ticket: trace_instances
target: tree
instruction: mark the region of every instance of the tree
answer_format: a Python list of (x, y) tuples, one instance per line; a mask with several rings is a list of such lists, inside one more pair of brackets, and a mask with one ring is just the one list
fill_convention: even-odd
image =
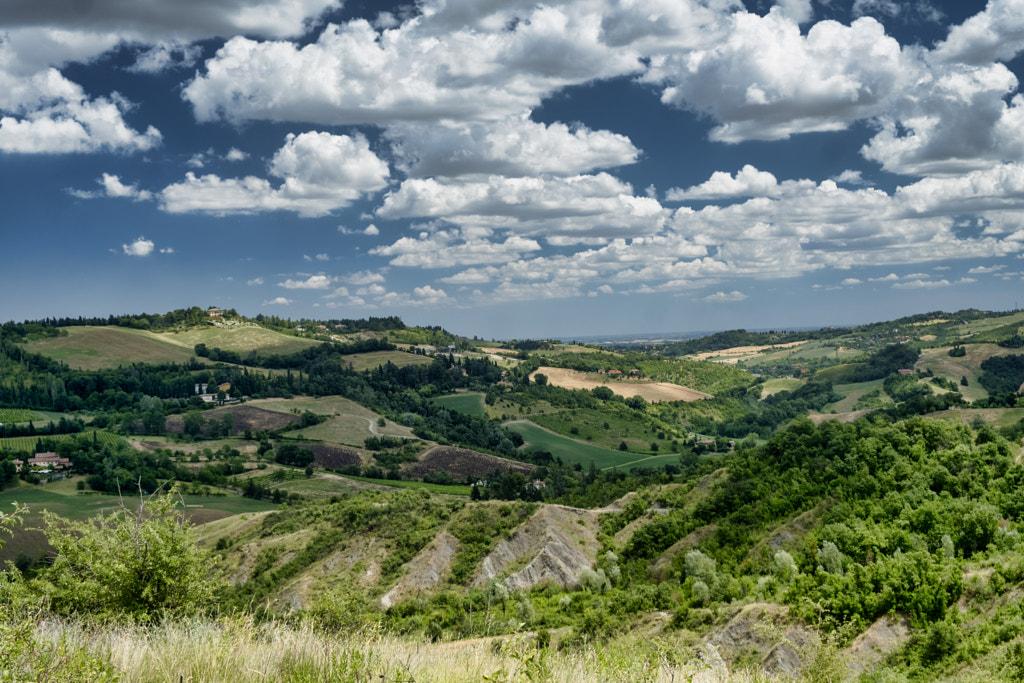
[(535, 383), (539, 386), (546, 386), (548, 382), (548, 378), (545, 374), (537, 373), (534, 377)]
[(192, 412), (184, 415), (183, 420), (183, 432), (187, 435), (194, 438), (201, 435), (205, 420), (201, 414), (197, 412)]
[(52, 566), (41, 575), (56, 611), (64, 613), (87, 612), (112, 615), (124, 614), (141, 619), (195, 613), (211, 601), (213, 585), (206, 575), (209, 563), (208, 554), (197, 547), (191, 526), (179, 511), (177, 490), (140, 498), (137, 509), (130, 509), (123, 500), (119, 510), (87, 521), (71, 521), (46, 512), (45, 523), (47, 539), (57, 552)]

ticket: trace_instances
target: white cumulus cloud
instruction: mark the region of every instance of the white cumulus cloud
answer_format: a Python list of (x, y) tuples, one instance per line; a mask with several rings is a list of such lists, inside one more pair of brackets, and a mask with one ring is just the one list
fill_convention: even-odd
[(155, 243), (141, 236), (131, 243), (122, 245), (123, 252), (127, 255), (134, 256), (148, 256), (155, 249)]
[(372, 152), (365, 137), (357, 134), (353, 137), (319, 132), (310, 132), (297, 135), (288, 134), (285, 142), (272, 159), (269, 170), (271, 175), (281, 179), (280, 185), (273, 187), (268, 180), (253, 176), (237, 179), (223, 179), (214, 174), (199, 176), (188, 172), (184, 181), (166, 187), (160, 194), (161, 208), (172, 213), (196, 212), (223, 215), (238, 213), (247, 214), (279, 210), (295, 212), (304, 217), (320, 216), (347, 206), (364, 194), (382, 189), (387, 185), (389, 170), (386, 163)]

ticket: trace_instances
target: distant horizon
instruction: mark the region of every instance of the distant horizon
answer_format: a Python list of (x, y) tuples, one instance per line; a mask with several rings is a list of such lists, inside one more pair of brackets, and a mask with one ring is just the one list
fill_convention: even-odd
[[(303, 321), (318, 322), (346, 319), (358, 320), (372, 318), (399, 317), (405, 325), (412, 327), (429, 327), (438, 326), (455, 335), (471, 339), (475, 337), (482, 341), (507, 342), (513, 340), (555, 340), (565, 343), (579, 342), (597, 344), (604, 342), (611, 344), (633, 342), (640, 344), (661, 341), (669, 342), (695, 339), (731, 330), (742, 330), (753, 333), (776, 332), (782, 333), (805, 332), (831, 328), (843, 329), (896, 320), (905, 317), (935, 312), (950, 313), (971, 309), (991, 313), (1009, 315), (1020, 310), (1016, 307), (1004, 310), (984, 308), (977, 306), (965, 306), (950, 310), (932, 308), (890, 317), (844, 323), (831, 323), (804, 325), (783, 325), (751, 326), (742, 325), (695, 330), (685, 330), (650, 332), (609, 332), (592, 334), (487, 336), (477, 332), (466, 333), (435, 322), (411, 322), (401, 315), (386, 312), (358, 316), (338, 315), (292, 318), (276, 315), (281, 319), (296, 323)], [(164, 311), (144, 311), (86, 315), (49, 315), (19, 320), (4, 321), (0, 324), (18, 324), (43, 321), (49, 319), (108, 318), (112, 316), (163, 315), (171, 311), (188, 309), (192, 306), (177, 306)], [(254, 320), (261, 314), (271, 318), (275, 314), (257, 313), (251, 315), (235, 310), (243, 318)], [(212, 306), (200, 306), (204, 311)], [(216, 306), (226, 310), (233, 307)]]

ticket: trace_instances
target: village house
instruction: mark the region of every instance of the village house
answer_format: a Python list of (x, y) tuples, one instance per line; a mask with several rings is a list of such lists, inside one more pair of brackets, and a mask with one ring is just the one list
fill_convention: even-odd
[[(71, 464), (70, 459), (59, 457), (57, 453), (53, 452), (43, 452), (29, 458), (27, 462), (30, 469), (41, 472), (60, 471), (70, 468)], [(22, 468), (25, 462), (16, 458), (13, 463), (18, 469)]]

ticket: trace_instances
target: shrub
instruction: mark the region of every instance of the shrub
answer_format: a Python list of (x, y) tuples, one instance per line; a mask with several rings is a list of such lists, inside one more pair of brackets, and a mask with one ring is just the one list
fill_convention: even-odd
[(128, 615), (141, 619), (197, 612), (211, 600), (213, 584), (205, 577), (209, 561), (206, 553), (197, 548), (191, 526), (176, 509), (177, 496), (172, 492), (141, 499), (137, 510), (131, 510), (122, 503), (120, 509), (89, 521), (75, 522), (47, 513), (45, 519), (47, 539), (57, 552), (53, 565), (39, 577), (45, 592), (50, 594), (54, 609), (60, 612), (85, 612)]

